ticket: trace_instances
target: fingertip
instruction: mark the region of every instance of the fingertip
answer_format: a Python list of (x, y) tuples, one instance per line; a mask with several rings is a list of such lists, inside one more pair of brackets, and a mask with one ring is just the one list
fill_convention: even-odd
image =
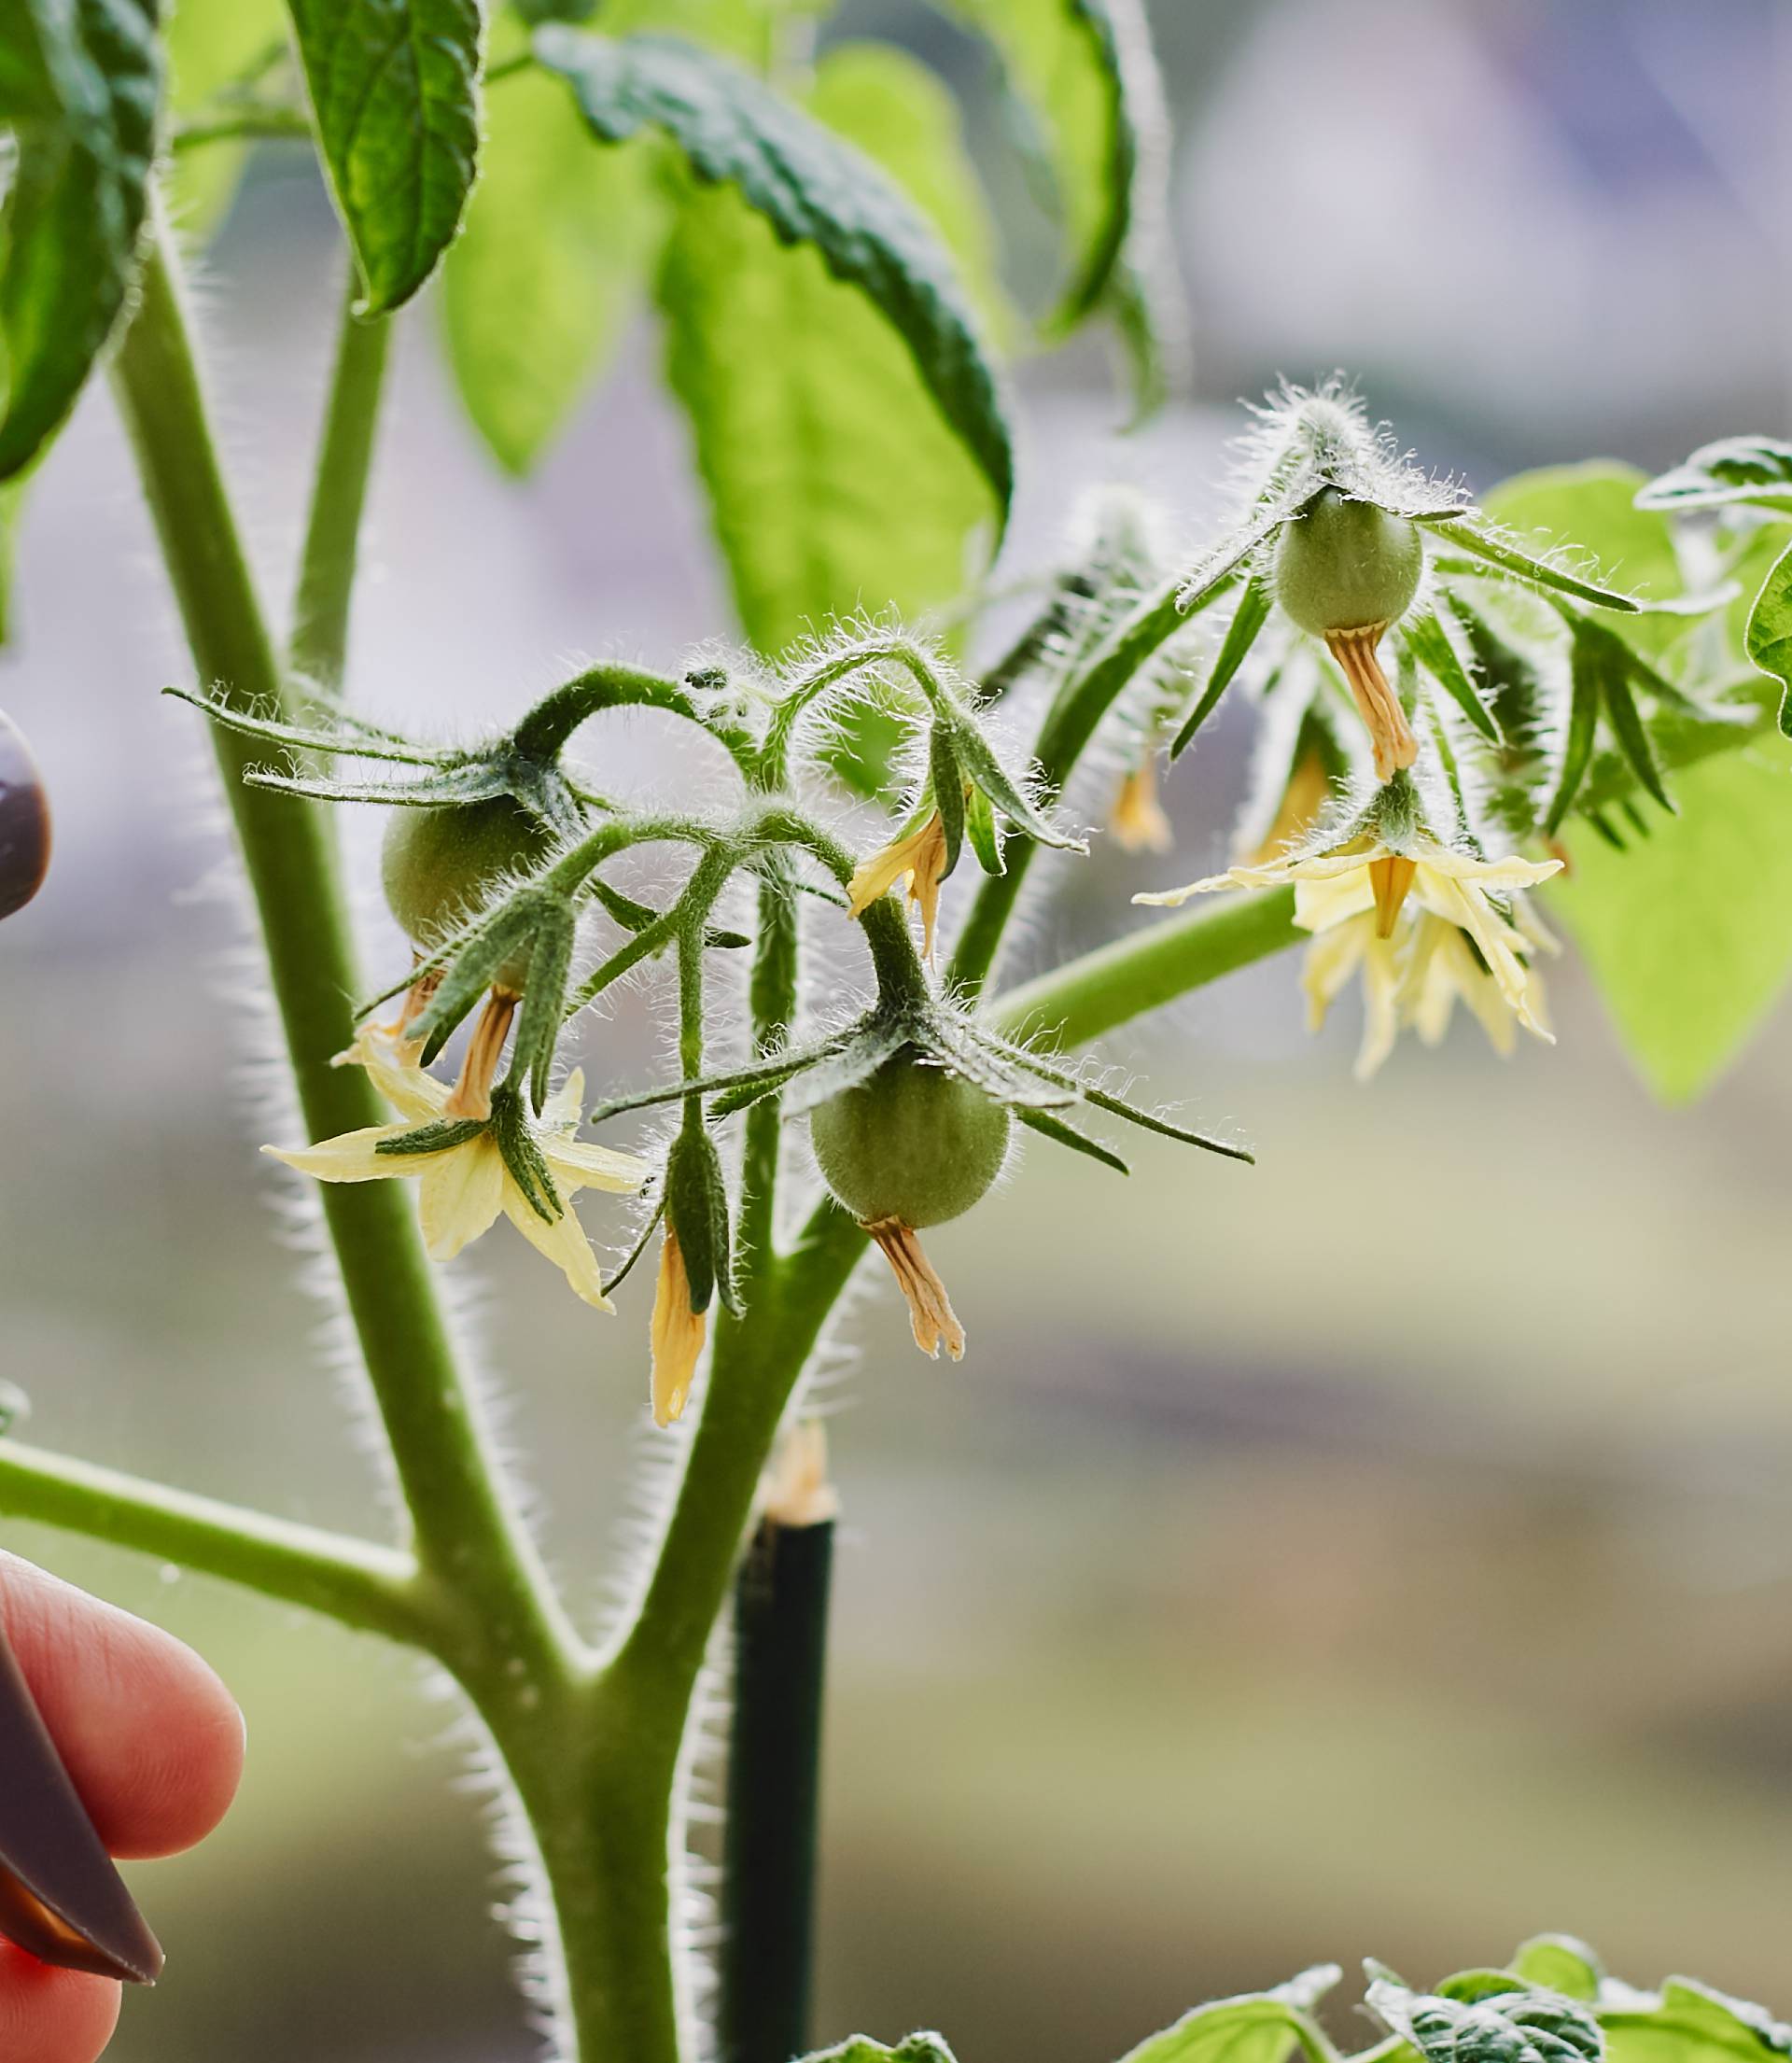
[(111, 1979), (49, 1967), (10, 1943), (0, 1940), (0, 2056), (8, 2063), (96, 2063), (113, 2035), (119, 2015), (121, 1986)]
[(216, 1826), (233, 1799), (244, 1765), (245, 1732), (241, 1712), (216, 1673), (184, 1643), (147, 1622), (108, 1607), (10, 1555), (0, 1555), (0, 1608), (25, 1677), (77, 1789), (110, 1853), (125, 1859), (170, 1855), (194, 1845)]

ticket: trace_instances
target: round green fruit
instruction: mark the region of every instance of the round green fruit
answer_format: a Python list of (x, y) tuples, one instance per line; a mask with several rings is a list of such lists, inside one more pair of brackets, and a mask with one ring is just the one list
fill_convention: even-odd
[[(479, 802), (393, 809), (386, 828), (382, 855), (383, 886), (389, 909), (416, 947), (430, 950), (476, 910), (495, 887), (511, 876), (534, 870), (551, 851), (555, 841), (549, 830), (508, 795)], [(499, 970), (497, 984), (520, 992), (528, 969), (526, 952)]]
[(1328, 488), (1281, 529), (1275, 566), (1277, 597), (1298, 627), (1316, 636), (1392, 624), (1404, 614), (1415, 596), (1422, 569), (1422, 543), (1416, 526), (1368, 502), (1349, 499)]
[(1011, 1126), (1008, 1110), (964, 1079), (925, 1060), (915, 1047), (903, 1047), (861, 1085), (847, 1089), (816, 1109), (810, 1116), (811, 1141), (823, 1175), (835, 1199), (863, 1225), (894, 1219), (917, 1230), (956, 1218), (977, 1203), (996, 1181), (1006, 1154)]

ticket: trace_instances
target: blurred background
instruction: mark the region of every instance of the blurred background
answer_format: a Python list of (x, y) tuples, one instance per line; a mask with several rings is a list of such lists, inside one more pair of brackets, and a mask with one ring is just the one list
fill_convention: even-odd
[[(1196, 2000), (1374, 1953), (1416, 1980), (1503, 1957), (1528, 1932), (1574, 1930), (1635, 1983), (1677, 1968), (1792, 2011), (1792, 1384), (1788, 1383), (1787, 1012), (1699, 1108), (1664, 1114), (1638, 1088), (1572, 961), (1554, 982), (1561, 1044), (1498, 1061), (1472, 1025), (1353, 1087), (1354, 1006), (1309, 1042), (1289, 959), (1236, 977), (1108, 1045), (1156, 1096), (1251, 1133), (1261, 1165), (1245, 1172), (1133, 1141), (1130, 1183), (1039, 1147), (997, 1200), (930, 1241), (973, 1341), (961, 1368), (923, 1363), (881, 1281), (855, 1308), (828, 1398), (845, 1511), (829, 1719), (819, 2037), (940, 2026), (967, 2063), (1102, 2063)], [(1787, 428), (1792, 339), (1792, 24), (1775, 0), (1157, 0), (1156, 26), (1178, 122), (1177, 230), (1196, 344), (1194, 397), (1129, 439), (1099, 347), (1023, 367), (1024, 473), (1013, 565), (1046, 559), (1079, 484), (1133, 479), (1193, 525), (1211, 509), (1239, 398), (1342, 364), (1425, 459), (1484, 486), (1519, 467), (1606, 454), (1657, 468), (1716, 434)], [(261, 1072), (228, 853), (197, 722), (155, 691), (189, 673), (116, 421), (99, 386), (29, 495), (0, 698), (35, 743), (56, 804), (60, 849), (47, 891), (0, 935), (0, 1339), (40, 1441), (321, 1521), (379, 1529), (383, 1494), (301, 1266), (287, 1183), (253, 1149), (289, 1125)], [(161, 1991), (128, 2002), (119, 2063), (506, 2063), (533, 2055), (487, 1914), (497, 1893), (455, 1710), (401, 1655), (176, 1573), (8, 1523), (0, 1541), (173, 1628), (215, 1661), (248, 1711), (250, 1770), (238, 1810), (202, 1853), (135, 1873), (171, 1958)], [(458, 418), (425, 310), (410, 320), (375, 486), (351, 671), (376, 713), (453, 730), (510, 714), (586, 653), (665, 663), (729, 622), (679, 422), (658, 391), (648, 329), (528, 487), (500, 482)], [(500, 1231), (453, 1270), (563, 1572), (595, 1612), (614, 1575), (646, 1450), (646, 1273), (601, 1320)], [(205, 328), (233, 466), (270, 594), (287, 583), (341, 260), (328, 206), (296, 155), (262, 154), (205, 263)], [(1129, 893), (1220, 863), (1248, 739), (1224, 724), (1171, 783), (1178, 852), (1055, 868), (1020, 960), (1039, 965), (1134, 921)], [(843, 25), (903, 38), (953, 74), (1022, 269), (1047, 260), (969, 47), (896, 0), (860, 0)], [(658, 1077), (663, 1000), (653, 986), (625, 994), (587, 1051), (606, 1080)], [(586, 740), (607, 773), (687, 793), (704, 779), (647, 720)], [(390, 975), (398, 941), (370, 912), (369, 965)], [(585, 1219), (614, 1248), (627, 1228), (598, 1202)]]

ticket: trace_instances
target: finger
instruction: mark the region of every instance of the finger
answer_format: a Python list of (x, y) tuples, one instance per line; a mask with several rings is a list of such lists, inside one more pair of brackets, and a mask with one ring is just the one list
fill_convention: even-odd
[[(102, 1603), (11, 1555), (0, 1553), (0, 1611), (24, 1676), (77, 1790), (108, 1850), (121, 1859), (168, 1855), (192, 1845), (216, 1825), (233, 1798), (243, 1767), (244, 1732), (241, 1713), (218, 1678), (189, 1648), (147, 1622)], [(12, 2051), (0, 2042), (0, 2055), (11, 2062)]]
[(51, 1968), (8, 1943), (0, 1942), (0, 2055), (9, 2063), (95, 2063), (113, 2033), (119, 2012), (120, 1986), (110, 1979)]

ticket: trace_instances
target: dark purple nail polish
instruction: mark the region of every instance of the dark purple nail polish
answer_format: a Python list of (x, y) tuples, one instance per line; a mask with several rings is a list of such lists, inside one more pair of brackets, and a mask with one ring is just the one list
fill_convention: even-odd
[(161, 1970), (162, 1953), (107, 1854), (48, 1733), (5, 1634), (0, 1630), (0, 1934), (46, 1963), (135, 1983), (153, 1984)]
[(23, 737), (9, 718), (0, 711), (0, 919), (11, 915), (35, 897), (47, 873), (50, 850), (50, 827), (48, 801), (39, 773)]

